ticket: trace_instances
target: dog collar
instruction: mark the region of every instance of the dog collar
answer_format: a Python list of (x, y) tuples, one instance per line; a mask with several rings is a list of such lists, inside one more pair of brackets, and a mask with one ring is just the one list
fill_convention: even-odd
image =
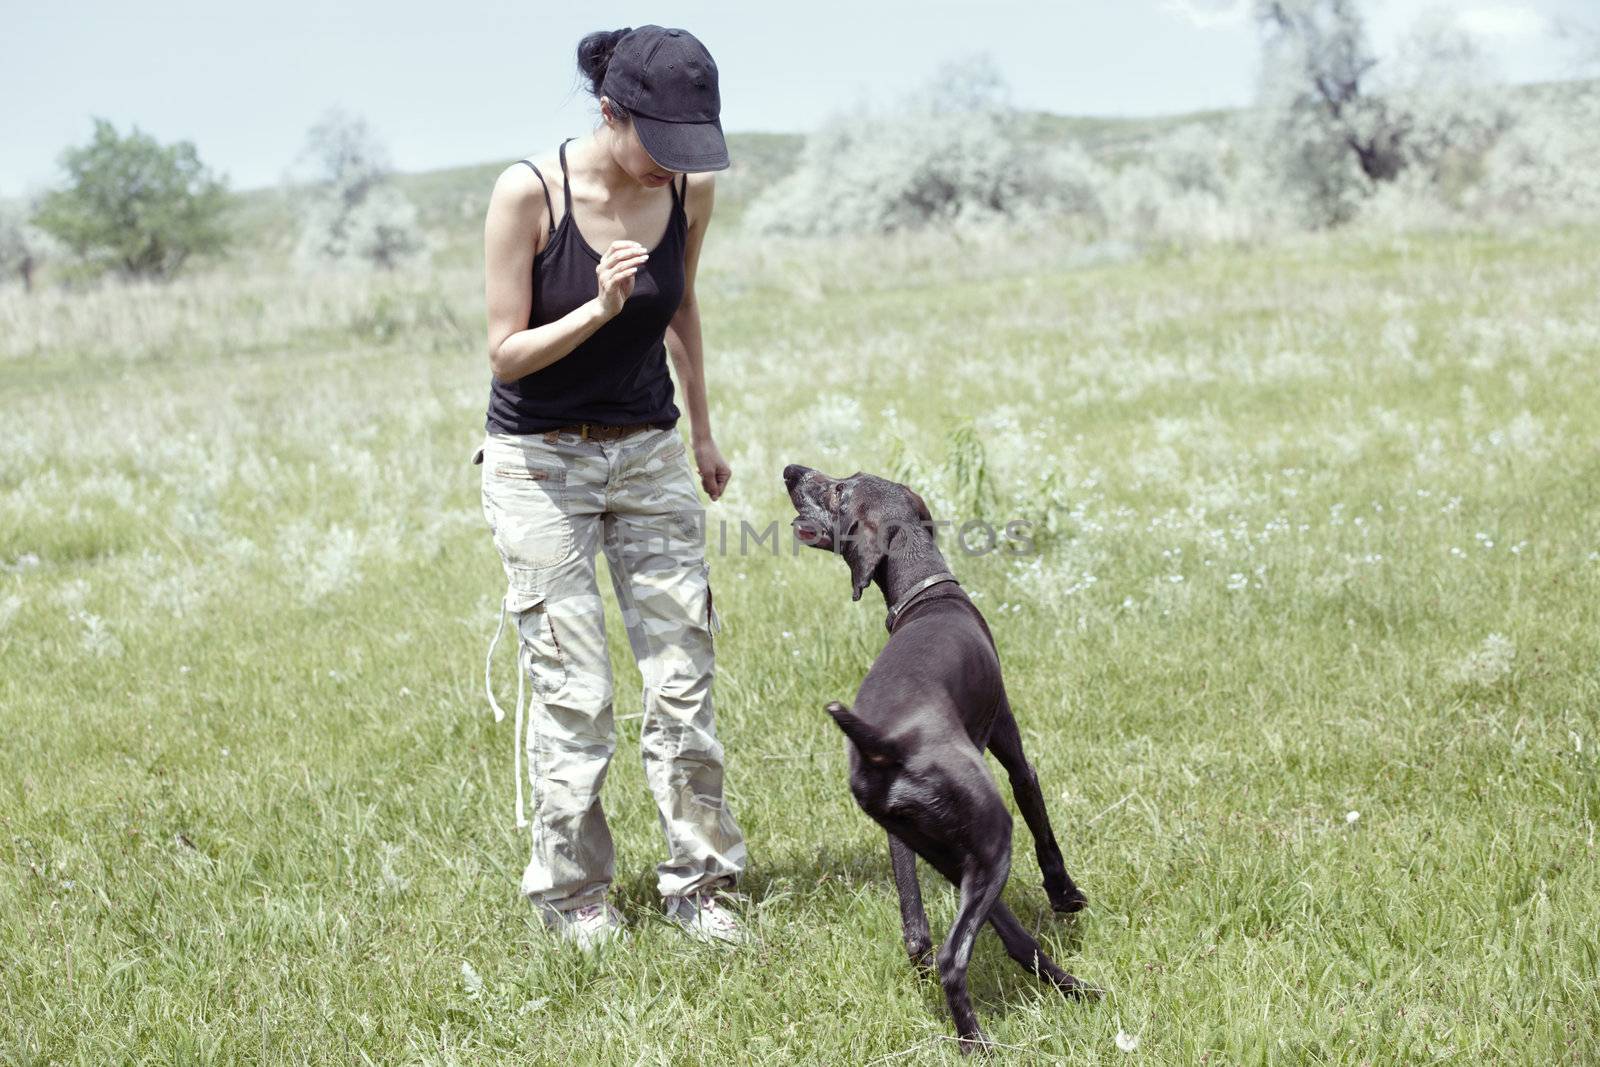
[(942, 582), (960, 583), (951, 572), (940, 572), (926, 578), (920, 582), (907, 594), (888, 609), (886, 620), (886, 628), (892, 633), (895, 620), (911, 603), (927, 589)]

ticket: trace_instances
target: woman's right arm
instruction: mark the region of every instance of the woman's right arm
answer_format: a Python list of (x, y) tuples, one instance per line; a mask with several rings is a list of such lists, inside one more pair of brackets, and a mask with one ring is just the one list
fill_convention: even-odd
[(646, 260), (645, 249), (635, 242), (614, 242), (597, 269), (597, 295), (560, 319), (532, 328), (528, 328), (533, 300), (532, 262), (537, 248), (549, 239), (543, 187), (530, 169), (518, 163), (501, 173), (492, 193), (485, 224), (485, 287), (487, 308), (489, 361), (493, 377), (504, 383), (516, 381), (565, 357), (617, 313), (632, 288), (633, 273)]

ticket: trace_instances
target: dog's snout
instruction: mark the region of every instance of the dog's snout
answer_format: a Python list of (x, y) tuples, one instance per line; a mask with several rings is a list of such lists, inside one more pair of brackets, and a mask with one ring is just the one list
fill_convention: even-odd
[(796, 464), (788, 464), (783, 471), (783, 479), (787, 488), (792, 490), (796, 483), (808, 472), (809, 468)]

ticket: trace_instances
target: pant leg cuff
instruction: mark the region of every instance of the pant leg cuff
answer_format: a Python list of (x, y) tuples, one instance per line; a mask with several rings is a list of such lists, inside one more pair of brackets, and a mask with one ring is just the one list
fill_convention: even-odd
[(605, 891), (590, 893), (572, 897), (554, 899), (542, 898), (527, 894), (523, 894), (537, 910), (544, 912), (565, 913), (594, 904), (603, 903), (606, 897)]
[(673, 885), (670, 890), (665, 887), (658, 887), (663, 898), (690, 896), (703, 893), (720, 892), (730, 892), (737, 888), (741, 872), (726, 872), (707, 876)]

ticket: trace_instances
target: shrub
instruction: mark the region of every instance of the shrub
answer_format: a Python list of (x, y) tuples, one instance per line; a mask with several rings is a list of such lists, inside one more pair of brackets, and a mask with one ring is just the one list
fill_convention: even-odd
[(303, 212), (297, 256), (302, 262), (318, 265), (359, 266), (387, 270), (418, 264), (426, 258), (427, 246), (418, 222), (417, 208), (392, 183), (388, 154), (365, 120), (334, 109), (309, 130), (302, 158), (313, 166), (316, 180)]
[(1392, 60), (1382, 63), (1370, 47), (1355, 0), (1257, 0), (1257, 16), (1266, 33), (1257, 138), (1263, 157), (1303, 224), (1316, 229), (1350, 221), (1378, 188), (1414, 170), (1446, 200), (1459, 196), (1484, 153), (1511, 123), (1511, 115), (1487, 90), (1487, 71), (1475, 44), (1446, 14), (1426, 14)]
[[(894, 232), (931, 226), (958, 227), (1004, 219), (1016, 219), (1038, 211), (1098, 212), (1088, 162), (1068, 149), (1047, 156), (1024, 144), (1018, 113), (1006, 103), (1004, 85), (991, 61), (973, 58), (944, 67), (930, 83), (886, 114), (855, 114), (832, 118), (807, 140), (795, 170), (757, 197), (746, 217), (746, 226), (759, 233), (805, 235)], [(1065, 181), (1047, 172), (1055, 165), (1065, 166)]]
[(67, 187), (46, 193), (33, 222), (74, 252), (93, 270), (114, 270), (128, 276), (170, 279), (193, 255), (219, 252), (227, 245), (230, 235), (224, 223), (230, 200), (224, 183), (201, 164), (193, 144), (184, 141), (165, 146), (135, 127), (124, 137), (105, 119), (95, 119), (95, 133), (89, 144), (63, 152), (60, 162), (68, 175)]
[(18, 202), (0, 203), (0, 277), (14, 276), (20, 279), (26, 292), (32, 290), (36, 272), (43, 262), (57, 253), (58, 246), (52, 237), (33, 223), (32, 216), (37, 209)]
[(1592, 81), (1545, 87), (1525, 109), (1519, 123), (1502, 135), (1483, 157), (1477, 183), (1463, 195), (1466, 208), (1501, 215), (1530, 215), (1593, 218), (1600, 209), (1600, 84)]

